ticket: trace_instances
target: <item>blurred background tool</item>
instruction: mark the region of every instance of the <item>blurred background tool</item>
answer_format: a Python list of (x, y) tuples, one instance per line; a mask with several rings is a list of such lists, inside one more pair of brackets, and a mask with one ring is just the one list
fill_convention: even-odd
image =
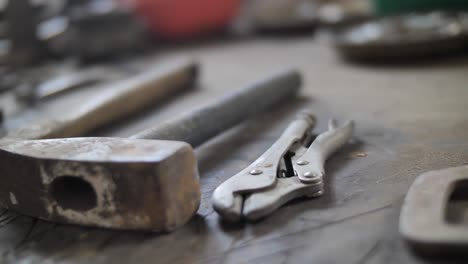
[(319, 0), (318, 2), (320, 3), (317, 10), (317, 16), (318, 22), (320, 26), (331, 27), (335, 27), (344, 26), (361, 21), (369, 18), (373, 16), (371, 3), (366, 0), (356, 0), (352, 1), (346, 0)]
[(35, 11), (30, 1), (28, 0), (11, 0), (9, 1), (3, 1), (3, 6), (0, 6), (0, 20), (0, 65), (20, 66), (31, 63), (38, 59), (40, 47), (35, 33), (37, 20)]
[(194, 83), (196, 79), (198, 70), (198, 65), (192, 61), (182, 60), (172, 61), (163, 65), (158, 65), (135, 76), (122, 81), (116, 82), (109, 84), (107, 89), (96, 94), (90, 99), (79, 106), (78, 108), (67, 111), (55, 118), (30, 124), (22, 129), (10, 132), (7, 137), (27, 139), (35, 139), (78, 136), (127, 116), (150, 105), (167, 98), (182, 90), (194, 88)]
[(245, 4), (249, 6), (249, 11), (254, 29), (259, 31), (276, 32), (285, 32), (311, 30), (315, 28), (317, 20), (317, 14), (316, 10), (318, 5), (317, 1), (305, 0), (292, 0), (288, 1), (280, 0), (252, 0)]
[(371, 5), (369, 1), (365, 0), (348, 1), (342, 0), (247, 0), (243, 2), (240, 14), (235, 23), (235, 29), (241, 31), (253, 33), (267, 33), (272, 34), (277, 33), (281, 34), (290, 33), (296, 33), (307, 34), (323, 26), (336, 26), (349, 23), (354, 21), (358, 21), (371, 15)]
[(108, 56), (119, 55), (141, 49), (145, 46), (146, 40), (146, 28), (135, 16), (132, 10), (126, 8), (111, 0), (88, 0), (90, 1), (70, 2), (64, 7), (62, 11), (45, 20), (40, 23), (37, 30), (37, 34), (39, 38), (45, 45), (50, 53), (63, 56), (74, 56), (86, 60), (92, 60)]
[(464, 12), (441, 12), (424, 13), (399, 15), (373, 19), (346, 27), (339, 32), (336, 37), (336, 47), (340, 54), (348, 58), (362, 60), (394, 60), (403, 59), (407, 60), (412, 58), (433, 57), (436, 55), (444, 55), (463, 50), (468, 47), (468, 13)]
[[(353, 1), (337, 0), (230, 0), (223, 1), (207, 0), (86, 0), (79, 1), (47, 0), (31, 2), (27, 0), (10, 1), (4, 0), (4, 7), (0, 9), (2, 20), (0, 27), (0, 55), (0, 61), (7, 65), (8, 61), (29, 62), (37, 58), (50, 59), (57, 57), (77, 57), (86, 62), (114, 57), (146, 50), (150, 47), (149, 34), (159, 43), (169, 40), (182, 41), (229, 33), (233, 36), (240, 36), (235, 25), (243, 24), (243, 31), (251, 33), (262, 32), (278, 33), (303, 31), (309, 32), (317, 28), (332, 27), (346, 28), (338, 33), (340, 50), (349, 57), (365, 56), (366, 52), (358, 52), (361, 46), (369, 50), (369, 57), (378, 56), (376, 50), (378, 45), (398, 45), (401, 54), (405, 54), (405, 48), (411, 49), (408, 44), (429, 46), (423, 50), (452, 49), (459, 37), (456, 27), (457, 20), (465, 20), (462, 9), (466, 9), (468, 5), (465, 1), (455, 0), (443, 1), (439, 0), (421, 1), (357, 0)], [(401, 17), (384, 18), (376, 20), (380, 15), (401, 14)], [(442, 28), (449, 24), (448, 34)], [(389, 35), (383, 39), (379, 34)], [(408, 14), (412, 12), (424, 12), (426, 13)], [(390, 37), (394, 42), (388, 44)]]
[(17, 84), (19, 80), (18, 79), (18, 73), (10, 67), (5, 66), (1, 67), (0, 65), (0, 93), (2, 93), (10, 90), (14, 88)]
[(99, 69), (93, 69), (84, 71), (65, 74), (54, 77), (41, 83), (36, 86), (26, 84), (22, 87), (18, 87), (15, 92), (17, 100), (27, 103), (35, 103), (39, 101), (51, 98), (71, 90), (96, 84), (105, 79), (107, 74), (109, 74), (109, 70)]

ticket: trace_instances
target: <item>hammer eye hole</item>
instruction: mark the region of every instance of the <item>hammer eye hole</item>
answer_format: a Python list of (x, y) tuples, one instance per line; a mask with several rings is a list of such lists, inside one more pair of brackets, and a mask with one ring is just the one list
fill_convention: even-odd
[(53, 180), (51, 184), (51, 194), (52, 198), (56, 201), (58, 205), (64, 209), (70, 209), (78, 211), (86, 211), (96, 207), (97, 203), (97, 197), (94, 189), (91, 184), (87, 181), (81, 178), (72, 176), (62, 176)]
[(459, 224), (468, 225), (468, 180), (460, 180), (454, 183), (454, 188), (452, 192), (449, 197), (445, 210), (445, 217), (448, 222), (452, 224)]

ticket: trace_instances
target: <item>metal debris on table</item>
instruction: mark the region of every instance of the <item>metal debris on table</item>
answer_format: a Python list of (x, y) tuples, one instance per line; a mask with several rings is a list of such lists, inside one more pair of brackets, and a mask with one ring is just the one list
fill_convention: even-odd
[(339, 128), (334, 120), (330, 120), (328, 130), (317, 136), (309, 147), (306, 146), (311, 142), (312, 136), (311, 131), (315, 124), (315, 117), (309, 113), (304, 113), (296, 120), (292, 122), (278, 140), (260, 157), (252, 164), (220, 185), (213, 193), (213, 205), (215, 210), (225, 219), (229, 221), (238, 221), (242, 219), (255, 220), (265, 217), (290, 200), (303, 196), (314, 197), (322, 195), (324, 191), (323, 178), (325, 174), (324, 165), (327, 158), (341, 147), (348, 142), (352, 135), (354, 125), (351, 120)]

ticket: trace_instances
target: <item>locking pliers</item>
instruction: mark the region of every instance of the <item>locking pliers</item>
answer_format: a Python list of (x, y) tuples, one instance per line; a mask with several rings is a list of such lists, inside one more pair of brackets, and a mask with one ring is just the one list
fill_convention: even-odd
[(300, 197), (316, 197), (322, 195), (324, 191), (323, 178), (325, 174), (324, 165), (327, 158), (341, 147), (351, 138), (354, 126), (353, 122), (349, 121), (341, 127), (337, 127), (335, 120), (330, 120), (328, 130), (318, 136), (313, 140), (312, 130), (316, 122), (315, 116), (310, 113), (303, 113), (291, 123), (276, 142), (261, 156), (249, 166), (217, 187), (213, 194), (213, 205), (215, 210), (225, 219), (229, 221), (238, 221), (243, 218), (250, 220), (255, 220), (265, 217), (290, 200)]

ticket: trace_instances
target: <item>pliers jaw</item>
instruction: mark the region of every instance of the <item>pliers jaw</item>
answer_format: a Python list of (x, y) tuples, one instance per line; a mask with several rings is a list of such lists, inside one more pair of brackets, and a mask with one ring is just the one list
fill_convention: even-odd
[(242, 210), (242, 216), (249, 220), (254, 221), (262, 218), (270, 214), (287, 202), (300, 197), (316, 197), (322, 195), (323, 191), (323, 182), (319, 181), (311, 184), (305, 184), (300, 181), (298, 177), (289, 177), (278, 180), (275, 186), (259, 192), (256, 192), (245, 197), (244, 204)]
[(328, 131), (318, 136), (308, 148), (307, 144), (312, 140), (311, 132), (315, 124), (315, 117), (309, 113), (303, 113), (287, 127), (281, 136), (269, 149), (252, 164), (220, 185), (213, 193), (213, 205), (215, 210), (225, 219), (229, 221), (238, 221), (243, 218), (250, 220), (256, 220), (270, 214), (286, 202), (302, 196), (313, 197), (320, 196), (323, 192), (323, 178), (324, 174), (323, 165), (327, 157), (348, 141), (351, 136), (353, 128), (352, 122), (348, 122), (345, 126), (338, 128), (332, 120)]
[(227, 220), (232, 221), (238, 221), (242, 218), (245, 198), (256, 192), (274, 187), (280, 174), (282, 169), (280, 164), (285, 156), (294, 144), (299, 144), (304, 141), (304, 137), (315, 125), (315, 117), (308, 113), (304, 113), (296, 120), (292, 122), (277, 141), (261, 156), (253, 163), (249, 166), (217, 187), (213, 194), (213, 205), (215, 210)]

